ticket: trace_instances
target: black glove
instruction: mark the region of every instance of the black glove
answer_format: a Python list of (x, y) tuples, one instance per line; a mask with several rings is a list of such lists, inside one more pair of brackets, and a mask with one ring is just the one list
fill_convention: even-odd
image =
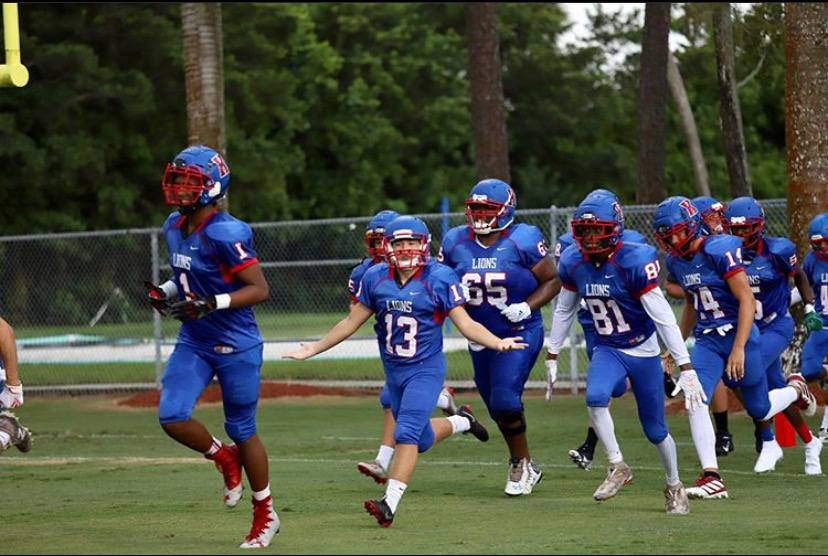
[(155, 310), (159, 312), (162, 316), (166, 316), (169, 314), (170, 304), (170, 300), (161, 288), (148, 281), (144, 281), (144, 285), (147, 291), (148, 299), (149, 302)]
[(194, 294), (188, 294), (194, 296), (194, 298), (172, 304), (169, 308), (170, 314), (175, 318), (181, 321), (188, 321), (197, 320), (205, 316), (216, 309), (216, 303), (215, 296), (204, 298)]

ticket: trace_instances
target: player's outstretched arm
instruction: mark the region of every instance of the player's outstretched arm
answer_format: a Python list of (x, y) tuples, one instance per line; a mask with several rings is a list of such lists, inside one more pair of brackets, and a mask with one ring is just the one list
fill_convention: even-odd
[(725, 369), (728, 376), (733, 380), (740, 380), (744, 374), (744, 349), (751, 332), (754, 323), (756, 302), (748, 281), (747, 275), (743, 272), (739, 272), (727, 279), (728, 286), (739, 302), (739, 307), (737, 331), (732, 350)]
[(468, 314), (463, 306), (456, 306), (447, 314), (460, 332), (464, 336), (471, 341), (482, 345), (490, 349), (501, 352), (505, 352), (524, 349), (529, 346), (521, 341), (523, 337), (516, 337), (501, 339), (494, 335), (489, 330), (479, 323), (473, 320)]
[(333, 327), (323, 338), (316, 342), (301, 343), (299, 350), (283, 355), (283, 358), (287, 359), (304, 360), (323, 352), (337, 345), (355, 333), (373, 314), (373, 310), (358, 301), (351, 309), (348, 315)]
[(7, 408), (13, 408), (18, 407), (23, 404), (23, 388), (18, 371), (18, 357), (15, 339), (14, 330), (4, 319), (0, 318), (0, 355), (5, 363), (6, 377), (6, 386), (0, 394), (0, 405)]

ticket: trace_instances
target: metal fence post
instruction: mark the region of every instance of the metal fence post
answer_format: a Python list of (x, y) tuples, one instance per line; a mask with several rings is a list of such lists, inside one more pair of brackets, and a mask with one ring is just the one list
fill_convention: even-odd
[[(155, 365), (155, 372), (156, 386), (160, 391), (163, 371), (162, 353), (161, 348), (162, 341), (161, 316), (157, 311), (153, 311), (154, 342), (155, 346), (155, 355), (154, 359)], [(155, 231), (150, 234), (151, 239), (152, 277), (153, 283), (160, 284), (160, 275), (159, 244), (158, 235)]]

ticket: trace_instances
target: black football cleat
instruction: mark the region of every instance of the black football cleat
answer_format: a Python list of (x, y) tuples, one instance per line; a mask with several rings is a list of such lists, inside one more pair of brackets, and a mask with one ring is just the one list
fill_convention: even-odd
[(364, 507), (367, 512), (375, 518), (380, 526), (386, 528), (390, 527), (393, 523), (394, 515), (387, 503), (383, 500), (371, 500), (364, 502)]
[(486, 443), (489, 439), (489, 434), (487, 430), (476, 418), (472, 412), (470, 405), (462, 405), (455, 414), (467, 418), (470, 422), (470, 429), (462, 434), (471, 434), (481, 441)]

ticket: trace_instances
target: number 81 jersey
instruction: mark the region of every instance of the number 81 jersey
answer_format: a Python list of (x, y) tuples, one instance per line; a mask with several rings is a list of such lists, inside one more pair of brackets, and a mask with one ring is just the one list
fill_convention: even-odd
[(659, 286), (659, 264), (656, 251), (652, 246), (622, 242), (603, 264), (597, 267), (574, 245), (567, 248), (561, 256), (558, 272), (563, 287), (578, 294), (584, 300), (592, 316), (597, 331), (596, 344), (619, 349), (629, 349), (640, 345), (655, 333), (655, 326), (640, 301), (640, 297)]

